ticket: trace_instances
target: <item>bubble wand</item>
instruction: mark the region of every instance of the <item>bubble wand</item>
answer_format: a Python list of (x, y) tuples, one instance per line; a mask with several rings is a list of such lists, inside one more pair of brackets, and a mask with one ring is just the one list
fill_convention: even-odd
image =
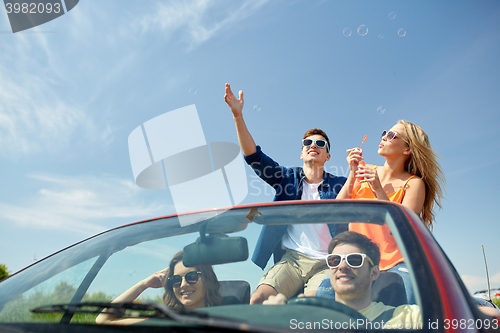
[[(363, 138), (361, 145), (359, 147), (360, 152), (362, 152), (361, 148), (365, 141), (366, 141), (367, 137), (366, 134)], [(366, 166), (366, 162), (363, 160), (364, 161), (359, 161), (358, 166), (361, 165)], [(359, 181), (363, 180), (366, 178), (364, 177), (360, 178), (359, 177)]]
[[(364, 143), (367, 139), (367, 138), (366, 134), (363, 138), (361, 145), (360, 144), (359, 148), (361, 152), (361, 148)], [(366, 162), (364, 161), (360, 161), (359, 164), (365, 166), (366, 164)]]
[(367, 138), (366, 134), (363, 138), (362, 142), (359, 148), (360, 150), (362, 146), (367, 139)]

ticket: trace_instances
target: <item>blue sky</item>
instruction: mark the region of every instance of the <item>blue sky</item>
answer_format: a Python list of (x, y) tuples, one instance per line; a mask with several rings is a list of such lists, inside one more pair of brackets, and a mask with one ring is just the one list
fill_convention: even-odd
[[(363, 147), (367, 163), (382, 164), (384, 159), (376, 154), (380, 133), (402, 119), (415, 122), (426, 131), (435, 150), (444, 158), (441, 162), (447, 180), (446, 195), (433, 232), (471, 291), (487, 288), (481, 246), (485, 246), (492, 286), (500, 287), (500, 226), (496, 212), (500, 182), (494, 173), (499, 163), (500, 71), (499, 58), (500, 3), (494, 0), (396, 1), (290, 1), (286, 0), (210, 1), (81, 1), (71, 12), (38, 27), (12, 35), (6, 12), (0, 16), (0, 260), (13, 272), (64, 247), (103, 230), (142, 219), (175, 212), (169, 190), (145, 190), (135, 185), (128, 154), (127, 137), (139, 125), (166, 112), (195, 103), (207, 141), (238, 142), (231, 114), (223, 99), (225, 82), (230, 82), (234, 90), (245, 90), (245, 120), (256, 142), (279, 163), (288, 166), (300, 165), (300, 140), (307, 129), (318, 126), (328, 132), (332, 145), (332, 158), (325, 167), (340, 175), (346, 175), (345, 149), (360, 145), (363, 135), (369, 136)], [(244, 204), (272, 200), (271, 191), (262, 184), (251, 188)], [(369, 29), (364, 37), (356, 32), (362, 24)], [(347, 37), (342, 32), (348, 27), (353, 33)], [(400, 29), (407, 31), (403, 38), (397, 34)], [(383, 114), (376, 111), (380, 105), (386, 110)]]

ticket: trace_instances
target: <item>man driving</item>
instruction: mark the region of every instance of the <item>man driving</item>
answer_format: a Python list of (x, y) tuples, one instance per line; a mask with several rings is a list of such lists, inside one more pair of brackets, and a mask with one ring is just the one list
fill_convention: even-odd
[[(330, 254), (326, 258), (327, 264), (330, 268), (330, 280), (335, 293), (335, 300), (358, 311), (370, 321), (376, 321), (383, 322), (384, 328), (412, 328), (417, 329), (422, 328), (422, 319), (420, 309), (417, 305), (403, 305), (396, 307), (388, 306), (380, 302), (372, 302), (371, 297), (372, 284), (380, 275), (379, 267), (380, 253), (378, 246), (365, 236), (352, 231), (346, 231), (335, 236), (330, 243), (328, 250)], [(271, 297), (263, 304), (286, 304), (286, 296), (280, 294)]]

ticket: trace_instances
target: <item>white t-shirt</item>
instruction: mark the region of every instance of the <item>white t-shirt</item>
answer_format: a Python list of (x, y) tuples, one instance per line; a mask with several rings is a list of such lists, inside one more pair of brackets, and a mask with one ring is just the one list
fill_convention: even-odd
[[(315, 259), (324, 259), (328, 252), (328, 246), (332, 238), (327, 225), (325, 224), (297, 224), (293, 225), (289, 225), (287, 231), (282, 238), (282, 247), (285, 249), (291, 249)], [(303, 190), (301, 200), (320, 200), (318, 188), (321, 183), (315, 184), (310, 184), (303, 180)]]

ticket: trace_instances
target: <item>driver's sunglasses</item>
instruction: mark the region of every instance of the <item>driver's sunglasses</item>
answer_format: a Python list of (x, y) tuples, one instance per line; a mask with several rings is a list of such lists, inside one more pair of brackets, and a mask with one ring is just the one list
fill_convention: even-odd
[(192, 285), (197, 283), (199, 279), (199, 275), (202, 272), (198, 271), (191, 271), (184, 275), (185, 276), (177, 275), (169, 276), (167, 280), (169, 285), (173, 288), (178, 288), (181, 286), (182, 282), (182, 278), (184, 277), (187, 283)]
[(365, 257), (371, 265), (374, 265), (373, 261), (366, 254), (358, 253), (351, 253), (345, 255), (335, 254), (331, 254), (326, 257), (326, 262), (329, 268), (335, 268), (339, 267), (343, 259), (345, 259), (347, 264), (352, 268), (357, 268), (361, 267), (364, 263)]
[(329, 151), (328, 144), (329, 143), (325, 140), (319, 139), (320, 140), (307, 139), (303, 139), (302, 142), (303, 147), (308, 147), (312, 145), (313, 143), (319, 148), (327, 148), (327, 152)]
[(388, 131), (384, 130), (381, 135), (381, 137), (382, 139), (385, 135), (387, 139), (387, 141), (392, 141), (394, 139), (399, 137), (400, 138), (406, 143), (408, 144), (408, 142), (399, 135), (399, 133), (392, 131)]

